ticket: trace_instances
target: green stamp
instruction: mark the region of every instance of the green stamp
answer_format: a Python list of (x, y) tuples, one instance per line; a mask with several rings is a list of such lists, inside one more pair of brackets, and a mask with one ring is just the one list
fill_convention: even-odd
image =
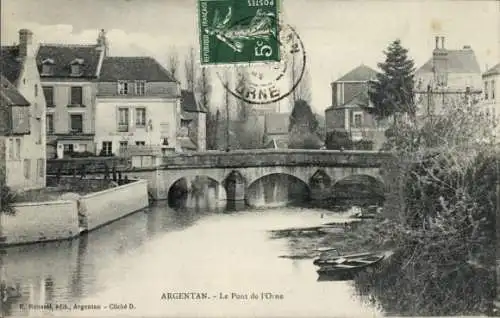
[(280, 61), (280, 45), (278, 40), (279, 34), (279, 0), (198, 0), (198, 10), (200, 42), (200, 59), (202, 65), (215, 64), (249, 63), (254, 62)]

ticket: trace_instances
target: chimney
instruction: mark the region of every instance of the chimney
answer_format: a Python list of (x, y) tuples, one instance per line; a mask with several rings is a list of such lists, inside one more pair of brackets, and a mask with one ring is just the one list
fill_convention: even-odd
[(441, 48), (444, 49), (445, 49), (445, 37), (443, 36), (441, 36)]
[(26, 29), (21, 29), (19, 32), (19, 53), (18, 57), (20, 58), (24, 58), (32, 56), (34, 54), (32, 44), (33, 46), (32, 40), (33, 42), (33, 34), (30, 30)]
[(439, 36), (435, 36), (435, 49), (439, 49)]
[(107, 56), (108, 54), (108, 43), (105, 30), (103, 29), (101, 29), (99, 34), (97, 40), (98, 49), (104, 51), (104, 55)]

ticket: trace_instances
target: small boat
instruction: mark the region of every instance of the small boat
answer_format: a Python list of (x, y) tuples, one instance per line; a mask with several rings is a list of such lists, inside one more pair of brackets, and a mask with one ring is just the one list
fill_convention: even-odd
[(329, 249), (321, 253), (320, 257), (314, 260), (313, 263), (321, 268), (317, 272), (319, 275), (319, 280), (352, 280), (356, 274), (368, 268), (377, 264), (385, 258), (385, 254), (369, 253), (371, 252), (353, 254), (341, 256), (339, 252), (335, 249)]

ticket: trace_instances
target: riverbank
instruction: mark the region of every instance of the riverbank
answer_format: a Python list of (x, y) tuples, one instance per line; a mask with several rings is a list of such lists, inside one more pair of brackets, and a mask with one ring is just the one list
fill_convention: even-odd
[(60, 197), (56, 200), (39, 202), (22, 202), (12, 204), (15, 214), (0, 213), (0, 246), (5, 246), (72, 239), (82, 233), (94, 230), (104, 225), (117, 220), (136, 211), (143, 209), (149, 204), (146, 180), (133, 180), (132, 182), (100, 191), (80, 195), (76, 193)]

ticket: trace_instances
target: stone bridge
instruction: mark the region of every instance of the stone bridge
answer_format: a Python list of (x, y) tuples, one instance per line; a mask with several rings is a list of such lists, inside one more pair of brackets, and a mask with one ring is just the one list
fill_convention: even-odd
[(195, 153), (174, 154), (158, 158), (156, 166), (152, 171), (144, 168), (128, 171), (127, 174), (137, 177), (146, 179), (150, 182), (151, 194), (155, 199), (167, 199), (172, 186), (179, 180), (184, 180), (189, 188), (197, 178), (204, 177), (211, 179), (225, 188), (228, 201), (237, 201), (244, 200), (248, 189), (259, 179), (272, 175), (288, 175), (306, 185), (311, 193), (329, 188), (338, 182), (352, 176), (362, 176), (383, 188), (383, 175), (380, 170), (382, 163), (390, 158), (390, 154), (373, 151), (344, 151), (322, 150), (287, 150), (243, 150), (227, 152), (214, 151)]

